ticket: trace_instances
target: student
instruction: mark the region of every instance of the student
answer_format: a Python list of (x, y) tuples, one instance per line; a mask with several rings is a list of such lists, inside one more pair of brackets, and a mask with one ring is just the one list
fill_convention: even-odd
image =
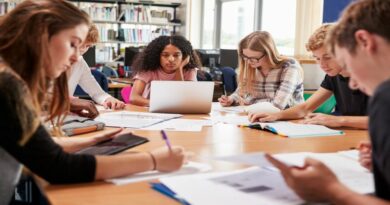
[(151, 82), (155, 80), (176, 81), (197, 81), (197, 69), (201, 67), (199, 59), (192, 47), (191, 43), (182, 36), (160, 36), (149, 43), (142, 53), (137, 57), (132, 66), (136, 74), (134, 78), (134, 82), (129, 102), (132, 104), (142, 106), (149, 106), (150, 90)]
[(375, 196), (365, 195), (358, 194), (339, 182), (333, 172), (322, 163), (313, 159), (307, 159), (303, 168), (296, 168), (290, 167), (268, 156), (272, 163), (280, 169), (288, 185), (301, 197), (309, 201), (327, 201), (333, 204), (390, 204), (390, 129), (389, 125), (390, 119), (390, 61), (390, 30), (388, 26), (390, 19), (390, 1), (376, 0), (361, 0), (353, 3), (347, 7), (340, 18), (339, 22), (331, 32), (329, 37), (332, 52), (343, 69), (347, 69), (350, 73), (352, 81), (350, 83), (351, 88), (359, 89), (371, 96), (369, 107), (369, 130), (372, 147), (372, 163), (375, 186)]
[(269, 102), (279, 109), (285, 109), (303, 102), (303, 76), (302, 69), (297, 61), (291, 58), (287, 58), (279, 55), (274, 42), (270, 34), (264, 31), (256, 31), (243, 38), (239, 44), (238, 50), (239, 56), (239, 71), (238, 88), (232, 95), (228, 96), (222, 95), (218, 100), (222, 106), (243, 105), (250, 105), (259, 102)]
[[(148, 170), (171, 171), (179, 169), (185, 160), (183, 149), (179, 147), (173, 147), (172, 151), (165, 147), (148, 152), (129, 153), (111, 156), (76, 155), (66, 153), (54, 142), (42, 124), (40, 117), (44, 111), (48, 116), (48, 120), (61, 119), (68, 108), (69, 104), (66, 73), (65, 73), (78, 58), (79, 49), (88, 32), (89, 24), (89, 18), (71, 3), (63, 0), (27, 0), (22, 2), (0, 20), (0, 55), (1, 59), (0, 68), (0, 128), (1, 132), (0, 143), (0, 198), (1, 204), (7, 204), (13, 194), (14, 186), (18, 182), (22, 164), (34, 173), (52, 183), (78, 183), (123, 176)], [(58, 126), (62, 121), (57, 121), (54, 125)], [(119, 133), (115, 131), (109, 135)]]
[[(68, 87), (70, 95), (73, 95), (78, 84), (97, 104), (103, 105), (105, 108), (118, 109), (123, 109), (125, 106), (124, 102), (116, 99), (104, 91), (99, 85), (96, 80), (91, 73), (91, 71), (88, 65), (82, 56), (80, 57), (76, 63), (74, 63), (69, 71)], [(90, 26), (86, 39), (82, 46), (80, 48), (80, 55), (82, 55), (87, 52), (88, 49), (98, 42), (99, 38), (98, 28), (94, 25)], [(86, 107), (87, 110), (90, 110), (90, 107)], [(73, 104), (71, 100), (71, 110)], [(95, 114), (94, 110), (90, 111)]]
[[(367, 112), (368, 96), (358, 90), (353, 90), (348, 87), (349, 79), (349, 73), (345, 71), (337, 64), (336, 59), (328, 52), (324, 41), (332, 26), (331, 24), (324, 24), (313, 33), (306, 45), (307, 50), (312, 52), (317, 62), (326, 75), (319, 88), (307, 101), (303, 103), (278, 113), (260, 113), (250, 114), (249, 118), (252, 122), (256, 121), (267, 122), (281, 120), (287, 120), (305, 118), (302, 122), (312, 124), (319, 124), (331, 127), (349, 127), (367, 129), (368, 127), (368, 121)], [(336, 103), (336, 107), (335, 111), (342, 116), (338, 116), (316, 113), (311, 113), (329, 98), (333, 95), (335, 95)]]

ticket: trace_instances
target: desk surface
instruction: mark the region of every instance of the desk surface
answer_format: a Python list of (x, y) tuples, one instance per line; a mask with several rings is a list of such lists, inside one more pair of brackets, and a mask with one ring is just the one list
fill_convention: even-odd
[[(230, 155), (248, 152), (258, 152), (260, 151), (273, 153), (294, 152), (306, 151), (313, 152), (331, 152), (350, 149), (356, 146), (359, 141), (364, 140), (368, 138), (368, 132), (361, 130), (344, 130), (346, 135), (338, 136), (320, 137), (293, 139), (283, 137), (267, 132), (225, 124), (219, 124), (212, 127), (204, 127), (201, 132), (167, 132), (170, 138), (171, 144), (183, 146), (186, 150), (194, 153), (192, 160), (207, 163), (213, 166), (213, 171), (231, 170), (240, 168), (240, 166), (225, 162), (214, 161), (207, 159), (213, 156)], [(54, 205), (69, 204), (75, 204), (79, 205), (88, 204), (108, 204), (112, 205), (119, 204), (178, 204), (178, 203), (152, 190), (147, 182), (142, 182), (119, 186), (103, 182), (96, 182), (92, 183), (71, 185), (50, 185), (43, 188), (49, 200)], [(132, 151), (144, 151), (163, 146), (166, 146), (158, 131), (145, 131), (135, 130), (134, 133), (138, 135), (147, 137), (150, 142), (132, 149)], [(142, 108), (130, 105), (125, 109), (136, 111), (146, 111), (146, 108)], [(185, 118), (197, 119), (205, 115), (186, 115)]]

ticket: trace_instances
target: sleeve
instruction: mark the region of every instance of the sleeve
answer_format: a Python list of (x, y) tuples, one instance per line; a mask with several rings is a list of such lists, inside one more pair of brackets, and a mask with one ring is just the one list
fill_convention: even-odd
[(325, 89), (333, 92), (334, 89), (333, 88), (331, 80), (331, 77), (327, 75), (325, 75), (324, 79), (321, 84), (320, 86)]
[(90, 155), (77, 155), (64, 152), (60, 146), (56, 144), (43, 126), (40, 125), (29, 141), (23, 146), (21, 146), (11, 141), (4, 143), (4, 149), (33, 172), (51, 183), (74, 183), (89, 182), (93, 181), (95, 177), (96, 163), (95, 157)]
[(232, 105), (239, 105), (239, 103), (242, 98), (239, 93), (240, 93), (241, 88), (240, 87), (239, 85), (237, 88), (230, 96), (231, 97), (233, 101)]
[(284, 68), (283, 69), (280, 80), (280, 84), (271, 103), (275, 106), (280, 109), (285, 109), (289, 101), (293, 96), (293, 94), (297, 86), (301, 79), (301, 74), (299, 68), (294, 64), (289, 63), (289, 66)]
[(110, 95), (103, 90), (97, 82), (93, 75), (92, 74), (90, 69), (84, 59), (80, 59), (78, 65), (77, 63), (78, 67), (74, 69), (81, 69), (82, 73), (79, 79), (78, 83), (85, 92), (89, 94), (94, 101), (99, 104), (103, 104), (106, 99), (110, 97)]
[(197, 68), (196, 68), (185, 72), (184, 76), (184, 80), (187, 81), (197, 81)]
[(390, 106), (388, 106), (390, 103), (390, 95), (388, 91), (390, 90), (390, 83), (386, 86), (380, 86), (380, 87), (372, 99), (369, 107), (370, 111), (370, 115), (369, 130), (371, 138), (373, 149), (373, 154), (372, 158), (373, 160), (374, 176), (377, 196), (382, 197), (382, 199), (385, 195), (388, 200), (389, 198), (390, 182), (390, 159), (389, 155), (390, 151), (390, 128), (387, 123), (390, 122)]
[[(4, 74), (0, 74), (0, 132), (2, 133), (0, 137), (0, 146), (18, 161), (26, 166), (33, 172), (52, 183), (67, 183), (92, 181), (95, 177), (96, 161), (94, 156), (76, 155), (69, 154), (63, 151), (61, 147), (54, 143), (49, 135), (43, 126), (39, 125), (39, 117), (32, 106), (31, 97), (27, 89), (22, 80), (13, 76), (4, 78)], [(23, 138), (28, 139), (26, 143), (21, 143)]]
[(146, 83), (146, 84), (150, 83), (150, 82), (152, 79), (152, 73), (150, 72), (139, 72), (141, 73), (137, 73), (134, 77), (133, 79), (136, 80), (140, 80)]

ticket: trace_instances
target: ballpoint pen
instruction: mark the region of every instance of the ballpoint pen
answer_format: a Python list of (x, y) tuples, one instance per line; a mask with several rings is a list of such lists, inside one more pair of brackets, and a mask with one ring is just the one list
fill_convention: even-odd
[(161, 130), (161, 133), (162, 137), (165, 141), (170, 151), (172, 151), (171, 145), (169, 140), (164, 130)]

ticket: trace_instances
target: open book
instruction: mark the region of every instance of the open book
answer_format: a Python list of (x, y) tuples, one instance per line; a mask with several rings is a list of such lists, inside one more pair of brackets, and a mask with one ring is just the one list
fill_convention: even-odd
[(331, 129), (326, 127), (322, 125), (304, 124), (295, 123), (289, 122), (274, 122), (270, 123), (253, 123), (247, 126), (251, 128), (266, 130), (270, 131), (276, 134), (292, 138), (308, 137), (329, 136), (340, 135), (344, 134), (343, 131)]

